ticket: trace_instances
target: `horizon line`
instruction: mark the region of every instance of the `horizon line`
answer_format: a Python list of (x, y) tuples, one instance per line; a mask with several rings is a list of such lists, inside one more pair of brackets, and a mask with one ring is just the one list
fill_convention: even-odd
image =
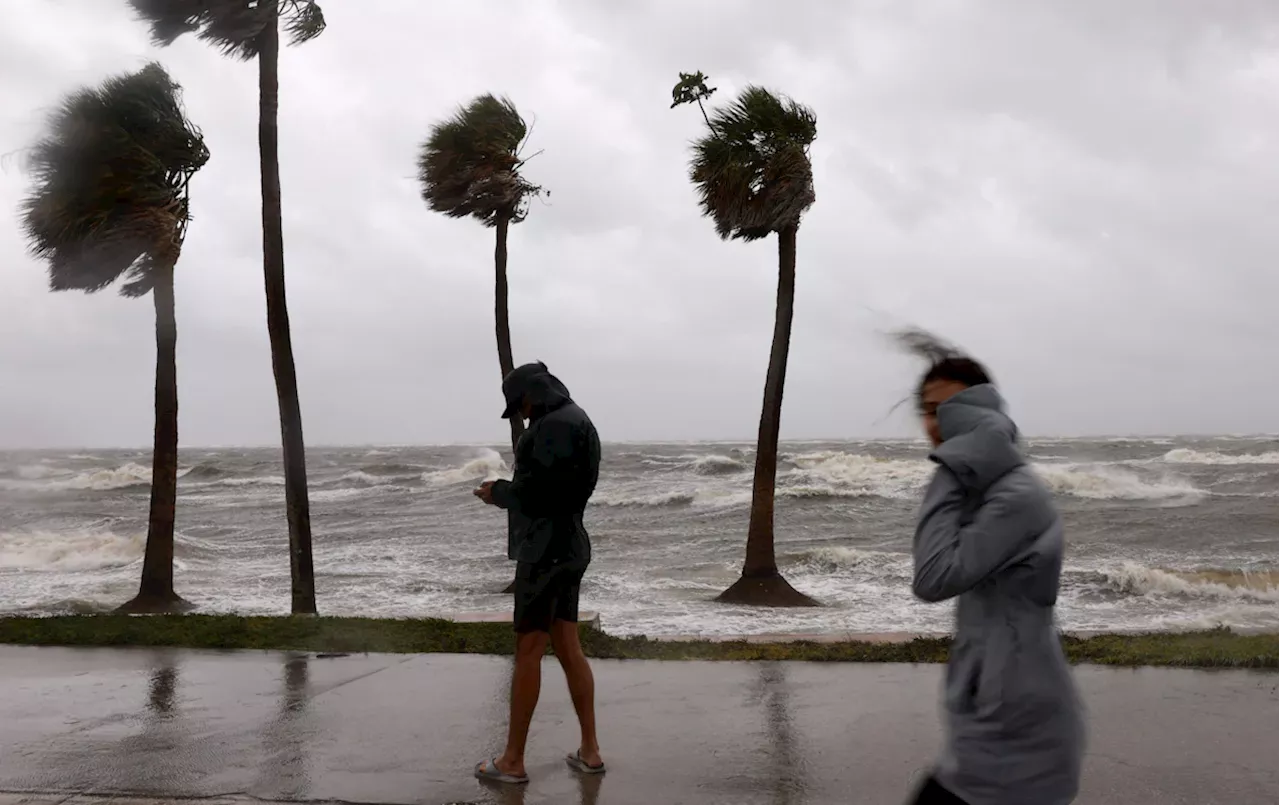
[[(1215, 433), (1101, 434), (1069, 436), (1048, 434), (1040, 435), (1019, 434), (1022, 441), (1121, 441), (1150, 442), (1173, 439), (1220, 439), (1225, 440), (1280, 439), (1280, 433)], [(509, 449), (509, 444), (503, 441), (466, 440), (450, 442), (385, 442), (317, 443), (305, 445), (312, 449), (392, 449), (466, 447)], [(601, 441), (605, 445), (757, 445), (757, 439), (621, 439)], [(926, 441), (924, 437), (882, 437), (844, 437), (779, 439), (779, 444), (849, 443), (917, 443)], [(97, 450), (102, 451), (150, 451), (153, 445), (80, 445), (68, 446), (0, 446), (0, 452)], [(226, 443), (180, 445), (179, 450), (280, 449), (280, 443)]]

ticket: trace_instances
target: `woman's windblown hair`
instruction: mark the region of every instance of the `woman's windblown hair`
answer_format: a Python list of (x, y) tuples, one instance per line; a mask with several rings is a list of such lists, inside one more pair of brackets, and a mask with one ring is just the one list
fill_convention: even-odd
[(918, 401), (927, 383), (937, 380), (953, 380), (964, 384), (969, 387), (993, 383), (985, 367), (953, 344), (921, 328), (908, 328), (891, 333), (891, 338), (904, 350), (925, 360), (929, 366), (918, 383), (915, 392)]
[(892, 339), (904, 350), (928, 361), (931, 365), (950, 359), (966, 357), (961, 349), (922, 328), (907, 328), (890, 334)]

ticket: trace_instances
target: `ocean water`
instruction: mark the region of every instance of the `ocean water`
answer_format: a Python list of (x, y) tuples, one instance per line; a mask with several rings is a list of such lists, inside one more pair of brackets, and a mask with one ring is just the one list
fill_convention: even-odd
[[(742, 559), (750, 496), (751, 444), (606, 444), (601, 481), (587, 518), (596, 557), (584, 584), (582, 608), (600, 612), (606, 630), (621, 634), (741, 634), (791, 632), (946, 631), (952, 606), (921, 604), (910, 595), (910, 545), (916, 503), (931, 470), (922, 441), (784, 443), (776, 518), (778, 565), (794, 586), (826, 604), (813, 610), (764, 610), (721, 606), (710, 599), (736, 578)], [(1277, 627), (1277, 437), (1224, 437), (1191, 439), (1032, 440), (1025, 446), (1035, 466), (1055, 493), (1067, 524), (1068, 551), (1058, 611), (1063, 628), (1082, 630), (1184, 629), (1221, 625), (1252, 629)], [(492, 446), (311, 448), (308, 452), (319, 607), (327, 615), (415, 616), (507, 608), (510, 600), (500, 594), (514, 568), (505, 558), (505, 516), (470, 495), (477, 482), (508, 475), (509, 454)], [(135, 593), (146, 532), (150, 456), (144, 451), (105, 450), (81, 452), (0, 452), (0, 613), (96, 612), (119, 604)], [(182, 450), (179, 486), (176, 585), (205, 612), (282, 613), (288, 609), (287, 538), (279, 451), (264, 449)]]

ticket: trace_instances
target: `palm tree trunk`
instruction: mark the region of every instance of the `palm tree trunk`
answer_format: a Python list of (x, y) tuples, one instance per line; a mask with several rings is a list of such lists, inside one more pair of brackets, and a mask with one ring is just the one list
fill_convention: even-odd
[(176, 364), (176, 327), (173, 266), (157, 269), (152, 293), (155, 309), (156, 349), (155, 414), (152, 481), (148, 530), (140, 586), (137, 596), (122, 606), (121, 611), (139, 613), (169, 612), (186, 610), (191, 606), (174, 592), (173, 568), (178, 451), (178, 398)]
[[(316, 614), (316, 607), (309, 507), (302, 423), (286, 301), (282, 213), (278, 147), (278, 74), (279, 40), (278, 24), (268, 24), (262, 32), (259, 57), (260, 111), (259, 130), (265, 288), (267, 304), (267, 320), (281, 424), (291, 573), (291, 611), (295, 614)], [(263, 0), (269, 7), (272, 20), (277, 16), (277, 0)]]
[[(510, 216), (505, 214), (499, 214), (496, 224), (495, 251), (495, 326), (500, 368), (504, 380), (514, 367), (508, 312), (508, 302), (509, 290), (507, 270), (508, 258), (507, 242), (509, 230)], [(524, 420), (516, 415), (509, 419), (513, 457), (519, 441), (524, 432)], [(510, 594), (514, 592), (515, 584), (514, 579), (501, 593)], [(513, 528), (510, 512), (508, 514), (508, 529)]]
[(753, 493), (748, 530), (746, 556), (741, 578), (716, 599), (723, 602), (778, 606), (814, 606), (817, 602), (794, 590), (777, 571), (774, 542), (774, 516), (775, 488), (782, 403), (794, 306), (797, 226), (793, 225), (779, 231), (779, 277), (774, 330), (763, 400), (753, 481)]
[[(495, 257), (495, 325), (498, 354), (501, 372), (504, 379), (514, 368), (508, 312), (508, 301), (509, 291), (507, 270), (508, 258), (507, 244), (510, 219), (510, 215), (500, 214), (496, 222)], [(513, 453), (524, 430), (523, 420), (518, 417), (511, 417), (510, 424)]]

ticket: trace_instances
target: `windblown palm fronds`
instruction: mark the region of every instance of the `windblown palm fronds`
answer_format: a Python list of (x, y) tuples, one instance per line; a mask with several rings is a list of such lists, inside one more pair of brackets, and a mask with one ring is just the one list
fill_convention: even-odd
[(434, 126), (421, 148), (418, 165), (423, 198), (432, 210), (454, 217), (471, 216), (492, 227), (503, 215), (513, 222), (522, 221), (527, 214), (529, 199), (541, 193), (543, 189), (525, 180), (519, 172), (524, 163), (519, 154), (528, 132), (526, 124), (511, 100), (487, 94), (477, 97), (446, 120)]
[(708, 121), (709, 132), (694, 143), (689, 177), (695, 183), (704, 214), (712, 218), (718, 234), (725, 239), (755, 240), (799, 223), (801, 216), (816, 200), (808, 148), (816, 137), (816, 117), (810, 109), (786, 97), (776, 95), (760, 87), (749, 86), (729, 105), (713, 110)]
[(136, 13), (151, 26), (153, 40), (160, 45), (169, 45), (185, 34), (194, 33), (226, 54), (242, 60), (251, 60), (259, 55), (259, 35), (275, 14), (282, 22), (292, 44), (300, 44), (319, 36), (325, 28), (325, 20), (319, 4), (310, 0), (128, 0)]
[(131, 297), (146, 294), (153, 286), (152, 270), (159, 266), (171, 268), (176, 261), (190, 216), (187, 189), (190, 178), (210, 157), (200, 132), (188, 121), (180, 103), (180, 88), (160, 65), (152, 62), (138, 72), (108, 79), (99, 87), (82, 89), (69, 96), (51, 117), (48, 133), (33, 149), (28, 159), (35, 186), (22, 206), (23, 225), (34, 255), (48, 262), (52, 290), (99, 291), (125, 276), (122, 293)]

